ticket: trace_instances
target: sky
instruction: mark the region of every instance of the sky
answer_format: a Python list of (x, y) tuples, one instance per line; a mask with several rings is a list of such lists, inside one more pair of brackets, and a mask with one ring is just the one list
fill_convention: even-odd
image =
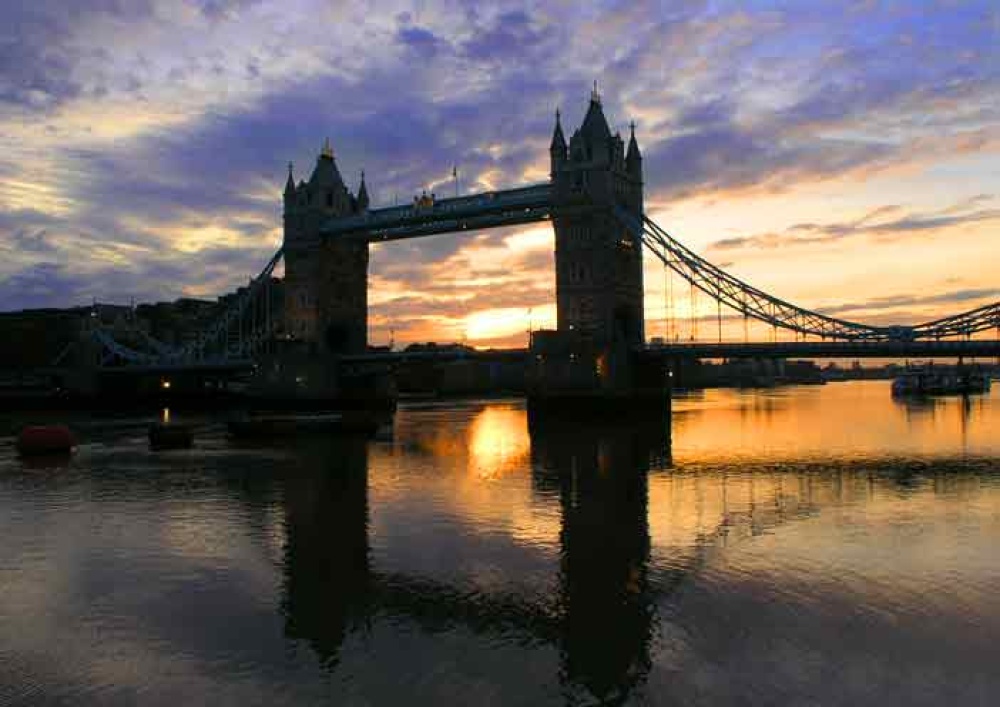
[[(0, 310), (220, 296), (258, 272), (281, 243), (281, 194), (290, 161), (298, 178), (308, 178), (325, 138), (330, 138), (344, 180), (355, 190), (363, 168), (374, 207), (408, 201), (423, 189), (453, 194), (452, 165), (457, 165), (463, 194), (547, 180), (549, 145), (557, 107), (569, 132), (581, 123), (595, 79), (612, 129), (624, 133), (632, 120), (644, 157), (646, 213), (690, 248), (756, 286), (789, 301), (844, 318), (878, 324), (916, 323), (1000, 299), (1000, 159), (1000, 7), (993, 2), (685, 2), (322, 2), (318, 0), (37, 0), (0, 4)], [(463, 341), (478, 346), (525, 344), (527, 330), (554, 325), (553, 235), (544, 224), (373, 245), (369, 272), (370, 342)], [(646, 336), (714, 338), (717, 311), (646, 256)], [(726, 317), (724, 338), (747, 336), (740, 317)]]

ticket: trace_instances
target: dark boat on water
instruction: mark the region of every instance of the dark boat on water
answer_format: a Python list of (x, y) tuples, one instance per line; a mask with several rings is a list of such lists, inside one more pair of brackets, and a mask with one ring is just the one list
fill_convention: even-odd
[(363, 410), (347, 410), (334, 412), (287, 413), (250, 413), (229, 420), (228, 429), (231, 436), (243, 438), (262, 438), (336, 432), (351, 432), (374, 433), (385, 420), (386, 414)]
[(929, 364), (910, 366), (892, 382), (892, 396), (953, 395), (963, 395), (988, 393), (991, 388), (991, 378), (986, 372), (978, 368), (937, 366)]
[(19, 454), (24, 457), (69, 454), (76, 445), (76, 438), (66, 425), (38, 425), (23, 427), (19, 434), (16, 445)]

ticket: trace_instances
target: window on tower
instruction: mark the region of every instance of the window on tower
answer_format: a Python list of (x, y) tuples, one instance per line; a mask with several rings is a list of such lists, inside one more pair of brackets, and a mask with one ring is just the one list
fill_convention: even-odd
[(334, 203), (334, 197), (332, 192), (328, 192), (326, 196), (326, 203), (327, 207), (332, 208)]

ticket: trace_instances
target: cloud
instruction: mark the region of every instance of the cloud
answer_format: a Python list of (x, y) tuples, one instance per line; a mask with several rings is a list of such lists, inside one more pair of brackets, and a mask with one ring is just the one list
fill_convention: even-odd
[(960, 308), (972, 308), (964, 306), (976, 302), (1000, 299), (1000, 288), (972, 288), (941, 292), (931, 295), (904, 294), (845, 303), (832, 307), (822, 308), (822, 313), (832, 316), (836, 316), (849, 312), (877, 312), (883, 310), (895, 310), (907, 307), (915, 307), (929, 305), (954, 305)]
[(895, 205), (886, 205), (869, 212), (858, 219), (849, 221), (824, 223), (798, 223), (779, 233), (767, 233), (729, 238), (716, 241), (710, 245), (710, 250), (717, 251), (752, 248), (774, 249), (795, 246), (823, 244), (860, 236), (874, 236), (882, 240), (895, 239), (967, 225), (1000, 220), (1000, 208), (979, 209), (971, 208), (992, 200), (991, 195), (979, 195), (971, 199), (967, 199), (939, 211), (927, 213), (911, 212), (889, 219), (883, 219), (888, 215), (900, 213), (902, 207)]
[(196, 0), (195, 5), (205, 17), (212, 20), (233, 19), (243, 10), (259, 3), (262, 0)]
[[(88, 263), (86, 269), (76, 269), (67, 259), (52, 259), (55, 248), (47, 246), (36, 252), (44, 258), (18, 268), (0, 280), (0, 299), (6, 310), (58, 306), (67, 301), (78, 305), (96, 301), (122, 304), (188, 296), (195, 296), (211, 299), (238, 284), (245, 284), (248, 273), (257, 273), (269, 257), (266, 251), (256, 250), (209, 249), (195, 254), (146, 256), (133, 263), (122, 264), (118, 259)], [(232, 280), (233, 270), (240, 273), (237, 283)], [(192, 280), (200, 285), (191, 286)]]
[(403, 27), (398, 30), (396, 37), (398, 42), (411, 51), (421, 60), (432, 59), (439, 50), (447, 47), (447, 43), (436, 36), (432, 31), (419, 27)]
[(124, 1), (118, 0), (80, 0), (69, 5), (58, 0), (38, 0), (30, 3), (6, 3), (0, 13), (4, 30), (0, 31), (0, 117), (9, 109), (16, 109), (19, 114), (45, 114), (69, 101), (85, 95), (100, 96), (103, 89), (99, 77), (82, 75), (77, 70), (81, 63), (109, 58), (109, 50), (103, 47), (81, 45), (74, 39), (99, 20), (128, 24), (149, 20), (153, 15), (153, 3), (149, 0)]
[[(553, 110), (560, 106), (569, 132), (581, 121), (592, 80), (598, 78), (605, 109), (615, 131), (635, 117), (644, 161), (647, 207), (696, 196), (719, 201), (736, 194), (785, 194), (836, 179), (859, 191), (874, 174), (932, 170), (960, 155), (974, 160), (1000, 151), (1000, 76), (990, 60), (996, 38), (986, 8), (975, 4), (948, 9), (866, 6), (845, 13), (837, 3), (818, 2), (775, 10), (717, 8), (701, 0), (673, 3), (598, 3), (576, 13), (527, 1), (495, 7), (472, 2), (386, 3), (373, 13), (363, 7), (304, 0), (294, 7), (262, 0), (189, 0), (185, 2), (90, 0), (71, 4), (42, 0), (4, 5), (0, 12), (0, 263), (2, 308), (130, 297), (158, 299), (181, 292), (222, 293), (261, 268), (279, 238), (284, 164), (293, 160), (298, 178), (307, 177), (324, 136), (332, 139), (344, 181), (354, 187), (363, 168), (376, 206), (408, 201), (423, 188), (450, 194), (452, 166), (458, 165), (462, 191), (491, 190), (546, 179)], [(372, 281), (408, 295), (378, 307), (376, 316), (460, 318), (473, 306), (530, 306), (552, 288), (551, 251), (510, 256), (506, 280), (490, 257), (503, 250), (514, 230), (395, 243), (373, 249)], [(997, 218), (988, 196), (1000, 187), (990, 175), (952, 197), (933, 197), (919, 209), (890, 204), (850, 222), (816, 208), (792, 228), (736, 237), (713, 244), (715, 250), (839, 241), (861, 235), (888, 240), (960, 226), (981, 227)], [(467, 282), (483, 282), (483, 296), (462, 291)]]
[(559, 35), (554, 25), (544, 21), (538, 22), (522, 9), (500, 13), (487, 27), (477, 27), (472, 36), (463, 42), (461, 46), (462, 55), (469, 60), (487, 62), (499, 62), (513, 59), (528, 51), (532, 56), (557, 51), (556, 41)]

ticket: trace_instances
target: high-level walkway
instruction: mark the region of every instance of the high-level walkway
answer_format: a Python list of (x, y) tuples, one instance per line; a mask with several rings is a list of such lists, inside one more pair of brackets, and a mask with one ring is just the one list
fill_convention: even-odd
[(551, 217), (552, 205), (552, 191), (550, 183), (544, 183), (524, 187), (454, 198), (438, 199), (426, 196), (422, 199), (416, 199), (412, 205), (387, 207), (368, 211), (362, 214), (329, 220), (321, 229), (321, 234), (327, 237), (346, 237), (377, 242), (522, 224), (545, 220)]

